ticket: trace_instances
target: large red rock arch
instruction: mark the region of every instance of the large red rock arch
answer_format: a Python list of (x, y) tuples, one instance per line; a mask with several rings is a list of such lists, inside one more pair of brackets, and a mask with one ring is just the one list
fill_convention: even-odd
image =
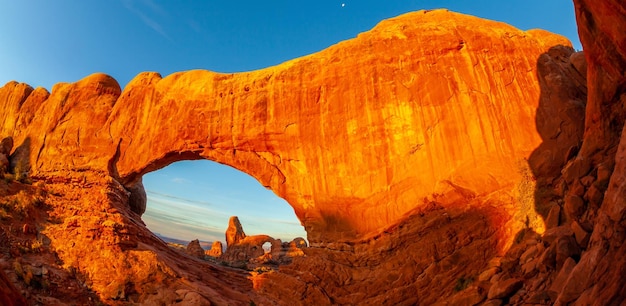
[[(128, 300), (169, 304), (180, 300), (178, 292), (198, 293), (214, 304), (248, 304), (250, 300), (271, 303), (341, 304), (458, 303), (489, 298), (481, 287), (455, 294), (455, 282), (493, 270), (492, 258), (505, 270), (488, 281), (494, 289), (518, 275), (529, 296), (514, 295), (518, 302), (547, 298), (544, 289), (563, 281), (549, 299), (556, 303), (623, 300), (623, 246), (625, 147), (619, 136), (623, 121), (623, 51), (620, 47), (622, 17), (623, 5), (614, 2), (575, 1), (585, 55), (574, 52), (564, 38), (538, 30), (523, 32), (506, 25), (444, 11), (416, 12), (383, 22), (373, 30), (321, 52), (258, 71), (234, 74), (193, 71), (162, 77), (155, 73), (139, 74), (123, 91), (113, 78), (99, 73), (72, 84), (57, 84), (51, 92), (12, 81), (0, 89), (0, 136), (12, 136), (16, 144), (10, 162), (27, 163), (33, 178), (51, 186), (54, 212), (59, 218), (44, 229), (64, 267), (85, 274), (90, 288), (106, 301)], [(181, 258), (148, 231), (128, 204), (142, 175), (178, 160), (205, 158), (233, 166), (252, 175), (292, 205), (308, 231), (312, 246), (306, 255), (283, 270), (254, 277), (204, 263), (180, 264)], [(555, 190), (555, 202), (586, 189), (578, 180), (604, 182), (588, 189), (598, 191), (585, 212), (595, 229), (586, 229), (571, 220), (552, 220), (552, 231), (537, 236), (543, 222), (533, 211), (541, 194), (539, 179)], [(569, 260), (571, 272), (548, 271), (540, 276), (526, 274), (526, 241), (557, 247), (561, 241), (581, 246), (580, 258)], [(525, 240), (509, 249), (507, 243), (517, 233)], [(586, 90), (589, 94), (584, 121), (582, 115)], [(533, 260), (550, 256), (550, 247)], [(586, 120), (584, 142), (581, 123)], [(551, 207), (568, 206), (558, 202)]]
[[(427, 200), (431, 195), (457, 189), (482, 194), (517, 185), (523, 174), (525, 161), (542, 140), (533, 123), (540, 97), (540, 88), (536, 70), (537, 58), (552, 46), (570, 44), (565, 38), (540, 31), (523, 32), (503, 24), (440, 10), (407, 14), (381, 23), (371, 31), (312, 55), (296, 59), (277, 66), (245, 73), (221, 74), (201, 70), (177, 73), (163, 78), (158, 73), (141, 73), (122, 92), (116, 81), (98, 73), (76, 83), (56, 85), (49, 97), (37, 89), (18, 104), (44, 115), (27, 120), (28, 112), (18, 112), (15, 129), (6, 124), (2, 134), (14, 135), (18, 144), (28, 138), (32, 173), (50, 173), (69, 168), (102, 170), (130, 186), (144, 174), (178, 160), (204, 158), (232, 166), (253, 176), (291, 204), (307, 230), (312, 242), (356, 239), (381, 230)], [(19, 85), (3, 87), (4, 92), (18, 90)]]

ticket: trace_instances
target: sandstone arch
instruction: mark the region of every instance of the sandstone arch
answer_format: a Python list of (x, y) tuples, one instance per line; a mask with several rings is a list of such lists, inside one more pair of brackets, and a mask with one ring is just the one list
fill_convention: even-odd
[[(180, 275), (195, 275), (197, 289), (215, 304), (236, 302), (304, 300), (307, 304), (402, 303), (430, 304), (450, 298), (458, 275), (478, 275), (492, 258), (501, 256), (507, 242), (523, 225), (533, 208), (533, 178), (523, 174), (526, 159), (533, 159), (535, 175), (557, 175), (565, 154), (581, 131), (574, 127), (550, 134), (568, 114), (552, 108), (582, 98), (566, 89), (580, 85), (566, 56), (572, 52), (564, 38), (541, 31), (522, 32), (505, 25), (442, 11), (412, 13), (382, 23), (371, 31), (319, 53), (260, 71), (230, 75), (193, 71), (162, 78), (156, 74), (141, 74), (123, 92), (111, 77), (99, 73), (73, 84), (59, 84), (50, 93), (13, 82), (0, 89), (2, 108), (20, 112), (0, 114), (0, 132), (13, 138), (30, 165), (32, 174), (67, 192), (54, 207), (63, 222), (46, 229), (65, 264), (89, 275), (90, 287), (106, 300), (124, 299), (130, 293), (149, 304), (155, 283), (170, 281), (158, 288), (172, 294), (158, 301), (170, 303), (191, 277), (181, 283)], [(254, 176), (289, 201), (309, 231), (312, 247), (287, 270), (250, 279), (206, 264), (198, 274), (179, 266), (175, 255), (149, 233), (128, 206), (128, 189), (145, 173), (179, 159), (207, 158), (231, 165)], [(560, 294), (560, 301), (619, 300), (623, 295), (619, 267), (623, 246), (623, 206), (624, 145), (615, 153), (617, 123), (623, 123), (620, 105), (621, 78), (603, 78), (603, 71), (616, 72), (623, 61), (602, 62), (598, 59), (622, 58), (614, 23), (595, 22), (620, 5), (576, 3), (588, 60), (589, 92), (586, 135), (578, 160), (609, 161), (602, 167), (603, 180), (611, 179), (587, 251), (583, 252)], [(589, 165), (570, 163), (563, 173), (589, 171)], [(454, 304), (466, 298), (486, 298), (461, 292), (448, 302)], [(520, 271), (519, 253), (509, 268)], [(607, 44), (592, 44), (597, 35)], [(611, 175), (613, 153), (617, 167)], [(542, 219), (535, 218), (532, 225), (539, 227)], [(519, 245), (506, 253), (523, 251)], [(594, 150), (605, 144), (607, 152)]]
[[(237, 74), (220, 74), (204, 71), (188, 71), (163, 78), (153, 73), (140, 74), (130, 83), (113, 108), (107, 127), (113, 141), (119, 139), (120, 154), (117, 169), (123, 182), (129, 182), (146, 172), (180, 159), (205, 158), (232, 166), (250, 174), (291, 204), (307, 230), (312, 242), (354, 239), (380, 230), (417, 206), (432, 194), (459, 188), (482, 194), (519, 183), (524, 171), (523, 162), (542, 140), (533, 123), (540, 93), (536, 73), (536, 58), (555, 44), (570, 45), (565, 39), (542, 32), (520, 32), (512, 27), (493, 32), (491, 25), (477, 25), (471, 17), (440, 11), (415, 13), (384, 22), (356, 39), (315, 54), (262, 70)], [(485, 39), (489, 36), (513, 36), (512, 32), (521, 37), (505, 41)], [(432, 50), (424, 42), (432, 39), (443, 43)], [(433, 23), (418, 14), (432, 14)], [(496, 54), (488, 51), (493, 48), (507, 50)]]
[[(18, 101), (3, 99), (7, 105), (23, 104), (43, 116), (18, 122), (13, 132), (7, 124), (2, 133), (16, 136), (18, 144), (29, 136), (31, 140), (30, 164), (35, 175), (48, 175), (69, 169), (80, 170), (89, 169), (112, 175), (130, 187), (145, 173), (158, 169), (178, 160), (205, 158), (232, 166), (251, 175), (290, 203), (307, 231), (311, 242), (350, 240), (376, 233), (437, 194), (453, 192), (483, 194), (517, 185), (523, 176), (525, 159), (542, 140), (533, 124), (540, 94), (536, 72), (536, 58), (556, 44), (569, 45), (567, 39), (541, 31), (523, 32), (509, 26), (464, 15), (439, 10), (413, 13), (382, 22), (372, 30), (321, 52), (258, 71), (233, 74), (222, 74), (199, 70), (178, 73), (162, 78), (158, 73), (141, 73), (122, 90), (114, 79), (101, 74), (92, 75), (74, 84), (58, 84), (49, 95), (24, 93)], [(17, 87), (5, 86), (3, 91), (14, 92)]]

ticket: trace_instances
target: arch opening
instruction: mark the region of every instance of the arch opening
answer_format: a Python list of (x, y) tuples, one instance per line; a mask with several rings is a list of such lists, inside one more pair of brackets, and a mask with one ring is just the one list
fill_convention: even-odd
[(199, 238), (203, 249), (210, 249), (212, 242), (221, 241), (226, 248), (225, 234), (231, 216), (238, 216), (247, 234), (266, 235), (284, 241), (290, 241), (298, 237), (306, 237), (306, 233), (289, 203), (261, 185), (256, 179), (245, 173), (229, 166), (203, 159), (174, 162), (163, 168), (147, 173), (142, 177), (147, 196), (146, 210), (142, 217), (148, 228), (167, 242), (188, 242)]
[(262, 248), (265, 254), (266, 254), (270, 252), (271, 252), (272, 243), (270, 242), (265, 242), (262, 246)]

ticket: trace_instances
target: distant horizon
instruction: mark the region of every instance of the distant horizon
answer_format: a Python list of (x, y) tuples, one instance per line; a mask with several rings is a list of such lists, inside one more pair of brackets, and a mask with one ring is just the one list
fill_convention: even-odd
[[(142, 218), (151, 231), (161, 233), (166, 236), (183, 240), (198, 239), (208, 241), (220, 240), (225, 244), (224, 237), (231, 216), (238, 217), (246, 234), (251, 236), (264, 234), (283, 241), (290, 241), (299, 236), (308, 240), (306, 233), (288, 203), (263, 186), (253, 177), (232, 167), (208, 160), (177, 161), (162, 169), (148, 173), (143, 176), (143, 181), (148, 197), (147, 209)], [(245, 193), (241, 192), (240, 186), (245, 186)], [(215, 172), (218, 175), (207, 175)]]

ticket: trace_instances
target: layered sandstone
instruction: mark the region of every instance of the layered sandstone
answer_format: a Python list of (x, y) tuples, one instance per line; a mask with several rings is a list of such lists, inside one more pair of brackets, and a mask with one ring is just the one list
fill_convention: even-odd
[[(523, 178), (529, 156), (544, 138), (556, 139), (560, 146), (544, 151), (540, 159), (546, 163), (563, 160), (564, 150), (577, 143), (578, 127), (564, 126), (562, 133), (544, 131), (532, 124), (543, 101), (559, 104), (556, 108), (576, 109), (580, 99), (563, 96), (541, 96), (542, 86), (552, 86), (540, 80), (537, 59), (553, 46), (570, 44), (565, 38), (537, 30), (523, 32), (504, 24), (439, 10), (412, 13), (382, 22), (370, 31), (318, 53), (262, 70), (236, 74), (220, 74), (204, 71), (181, 72), (163, 78), (155, 73), (141, 73), (121, 92), (118, 84), (108, 76), (95, 74), (74, 84), (60, 84), (54, 87), (49, 97), (22, 84), (10, 83), (0, 92), (7, 109), (14, 110), (5, 120), (3, 134), (12, 136), (25, 152), (34, 175), (48, 176), (59, 171), (92, 169), (111, 175), (130, 188), (146, 173), (178, 160), (206, 158), (230, 165), (252, 175), (290, 203), (307, 230), (311, 242), (353, 239), (373, 234), (398, 220), (433, 194), (449, 188), (467, 189), (477, 194), (485, 194), (502, 189), (515, 189)], [(555, 114), (578, 120), (583, 117), (574, 111)], [(532, 217), (534, 226), (539, 226), (539, 219)]]
[[(75, 269), (104, 301), (167, 303), (196, 300), (217, 303), (359, 304), (520, 302), (588, 301), (601, 296), (616, 301), (622, 296), (620, 283), (601, 279), (609, 267), (604, 257), (623, 262), (623, 231), (618, 223), (623, 221), (623, 162), (620, 158), (612, 176), (613, 161), (622, 125), (624, 48), (619, 17), (603, 18), (604, 11), (624, 12), (617, 0), (599, 4), (581, 0), (576, 3), (586, 53), (575, 53), (566, 39), (540, 30), (522, 31), (504, 24), (440, 10), (415, 12), (381, 22), (372, 30), (320, 52), (258, 71), (234, 74), (193, 71), (177, 73), (163, 78), (156, 73), (141, 73), (122, 90), (114, 79), (98, 73), (75, 83), (55, 85), (51, 93), (12, 81), (0, 89), (0, 136), (13, 136), (12, 167), (29, 167), (31, 176), (50, 185), (49, 205), (56, 221), (41, 226), (66, 269)], [(191, 258), (182, 260), (144, 227), (140, 217), (146, 205), (140, 176), (179, 160), (203, 158), (226, 164), (250, 174), (289, 202), (305, 227), (312, 245), (288, 267), (247, 278), (240, 273)], [(229, 246), (248, 238), (233, 220)], [(591, 36), (598, 36), (603, 43), (591, 46)], [(591, 237), (589, 225), (600, 219)], [(611, 271), (614, 280), (622, 268)], [(593, 275), (581, 282), (582, 275)]]

